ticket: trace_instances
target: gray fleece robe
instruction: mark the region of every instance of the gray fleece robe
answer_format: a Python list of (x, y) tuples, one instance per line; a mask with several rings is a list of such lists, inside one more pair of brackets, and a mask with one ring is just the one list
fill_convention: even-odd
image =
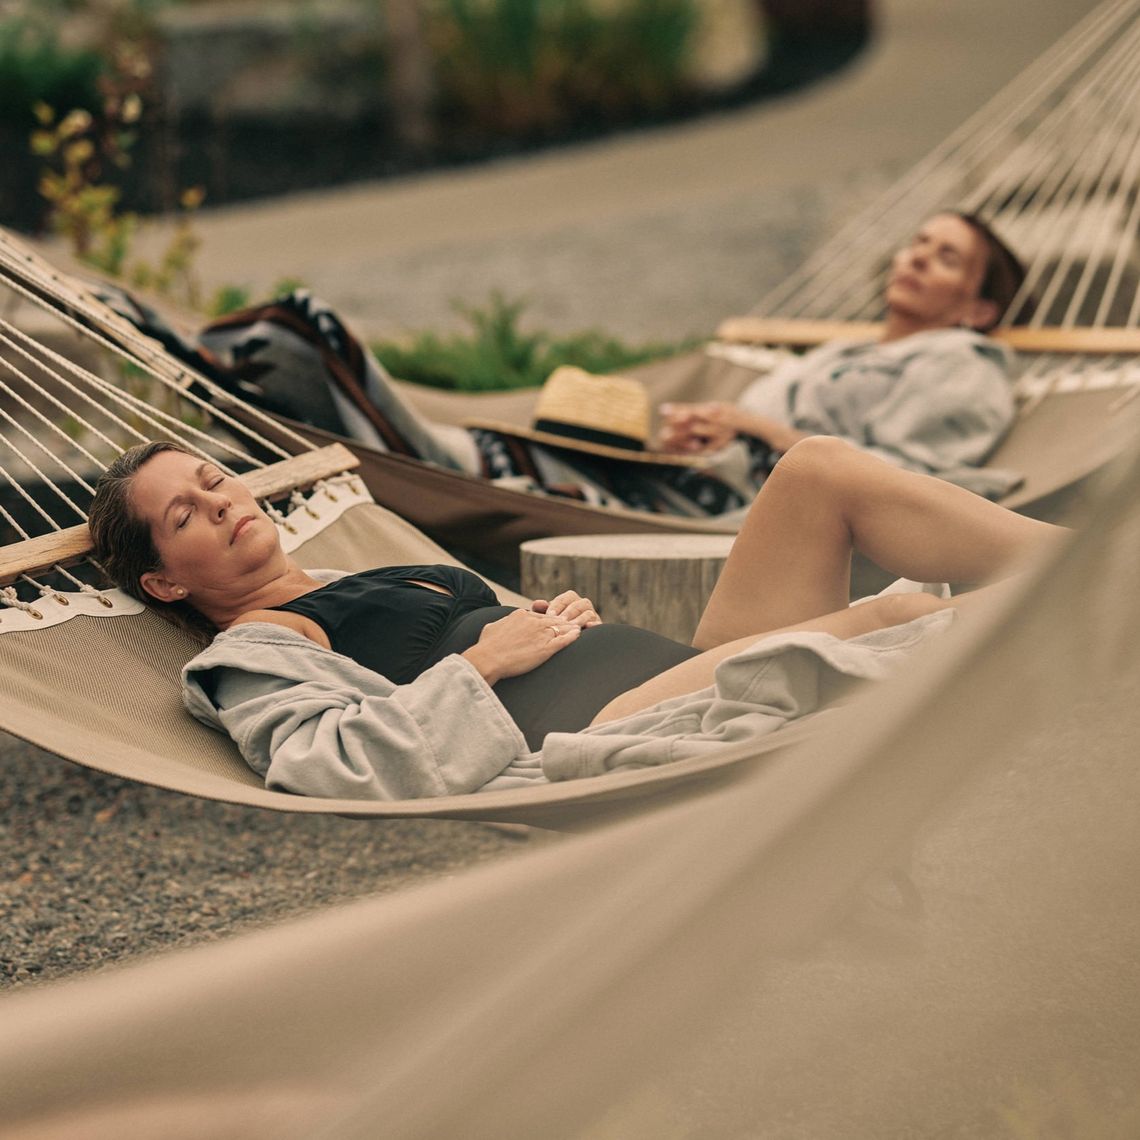
[(247, 623), (221, 634), (183, 670), (183, 697), (190, 712), (205, 723), (228, 734), (269, 788), (319, 797), (400, 800), (510, 788), (668, 763), (765, 735), (807, 715), (846, 692), (855, 682), (884, 678), (921, 643), (952, 620), (953, 611), (940, 611), (912, 622), (844, 641), (820, 632), (768, 636), (718, 665), (713, 686), (576, 734), (550, 733), (541, 753), (529, 753), (521, 733), (478, 671), (462, 656), (448, 656), (409, 684), (395, 685), (382, 676), (283, 627), (266, 623)]
[(1002, 345), (970, 329), (941, 329), (919, 333), (886, 343), (833, 342), (787, 362), (751, 384), (738, 398), (739, 407), (811, 433), (838, 436), (898, 466), (938, 476), (992, 498), (1006, 494), (1022, 480), (1016, 472), (978, 467), (999, 443), (1013, 422), (1015, 409), (1012, 381), (1012, 355)]

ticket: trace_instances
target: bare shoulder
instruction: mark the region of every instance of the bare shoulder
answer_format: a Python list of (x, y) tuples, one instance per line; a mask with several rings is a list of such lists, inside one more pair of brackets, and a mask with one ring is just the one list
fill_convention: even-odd
[(302, 615), (288, 611), (265, 609), (249, 611), (241, 615), (230, 624), (231, 629), (239, 625), (258, 622), (279, 625), (299, 633), (325, 648), (331, 648), (327, 634), (317, 623)]

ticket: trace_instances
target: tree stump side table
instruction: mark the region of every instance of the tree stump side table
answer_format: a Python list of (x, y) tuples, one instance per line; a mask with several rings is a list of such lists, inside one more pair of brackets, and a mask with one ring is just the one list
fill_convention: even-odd
[(551, 598), (567, 588), (592, 599), (603, 620), (640, 626), (684, 643), (689, 643), (736, 536), (729, 534), (608, 534), (552, 537), (526, 541), (520, 545), (521, 592), (531, 598)]

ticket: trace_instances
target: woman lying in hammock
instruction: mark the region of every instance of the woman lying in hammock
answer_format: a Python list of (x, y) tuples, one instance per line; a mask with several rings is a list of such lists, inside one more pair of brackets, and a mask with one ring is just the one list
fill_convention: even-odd
[[(1007, 511), (939, 480), (902, 471), (834, 439), (801, 441), (786, 455), (756, 499), (689, 647), (634, 627), (603, 624), (592, 603), (571, 590), (525, 609), (505, 607), (477, 576), (452, 566), (394, 566), (327, 580), (311, 575), (283, 552), (276, 527), (240, 480), (169, 442), (156, 442), (129, 450), (101, 477), (89, 518), (97, 556), (125, 591), (151, 605), (189, 610), (217, 636), (186, 669), (187, 701), (194, 714), (232, 734), (247, 761), (275, 788), (322, 796), (395, 799), (465, 792), (574, 773), (544, 771), (538, 751), (550, 733), (578, 733), (592, 725), (632, 724), (650, 705), (707, 689), (719, 664), (774, 632), (834, 648), (954, 607), (959, 600), (903, 592), (847, 607), (850, 559), (856, 548), (893, 573), (921, 581), (979, 582), (1004, 575), (1056, 528)], [(856, 676), (862, 666), (838, 669)]]
[[(909, 246), (896, 255), (886, 292), (887, 336), (876, 345), (837, 343), (825, 346), (754, 382), (739, 403), (667, 404), (659, 463), (625, 461), (594, 445), (614, 433), (632, 435), (650, 447), (648, 406), (642, 430), (606, 419), (610, 409), (588, 394), (559, 401), (572, 415), (555, 428), (542, 390), (531, 428), (487, 423), (465, 429), (427, 419), (411, 408), (380, 364), (355, 340), (334, 312), (304, 291), (212, 323), (200, 337), (211, 361), (198, 363), (242, 395), (276, 412), (398, 453), (491, 479), (529, 480), (535, 487), (605, 505), (692, 516), (743, 513), (779, 455), (804, 434), (842, 437), (907, 469), (935, 474), (996, 499), (1016, 486), (1018, 473), (979, 467), (1013, 422), (1014, 408), (1009, 352), (983, 333), (998, 322), (1025, 277), (1019, 261), (981, 221), (947, 212), (930, 219)], [(709, 456), (696, 470), (691, 455)], [(349, 393), (368, 411), (363, 416)], [(687, 453), (679, 463), (669, 453)]]
[(780, 454), (808, 435), (827, 434), (845, 438), (899, 465), (968, 482), (968, 468), (983, 461), (1012, 422), (1014, 408), (1005, 350), (983, 335), (997, 325), (1018, 292), (1026, 273), (1019, 260), (985, 223), (973, 215), (945, 211), (927, 220), (907, 246), (894, 255), (885, 291), (886, 314), (883, 337), (873, 344), (834, 342), (794, 360), (750, 385), (735, 403), (664, 404), (660, 445), (666, 450), (691, 454), (717, 453), (739, 437), (749, 447), (754, 477), (762, 479)]

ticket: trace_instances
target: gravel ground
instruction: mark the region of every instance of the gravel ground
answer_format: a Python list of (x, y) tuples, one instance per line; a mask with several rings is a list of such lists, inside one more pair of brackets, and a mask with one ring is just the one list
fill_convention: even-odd
[(381, 892), (527, 847), (528, 829), (436, 820), (359, 821), (341, 818), (287, 815), (201, 800), (139, 785), (84, 769), (5, 734), (0, 737), (0, 802), (7, 806), (0, 829), (3, 873), (0, 882), (0, 986), (16, 986), (69, 975), (166, 948), (209, 941), (341, 901)]

